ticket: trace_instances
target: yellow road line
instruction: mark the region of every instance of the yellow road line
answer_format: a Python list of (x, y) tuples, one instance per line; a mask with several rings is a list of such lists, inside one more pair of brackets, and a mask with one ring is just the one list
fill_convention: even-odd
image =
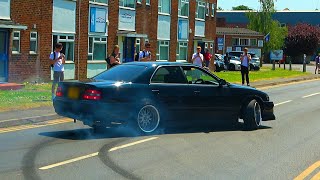
[[(303, 180), (309, 175), (316, 169), (319, 167), (320, 167), (320, 161), (319, 161), (315, 163), (309, 167), (298, 176), (293, 180)], [(319, 177), (319, 172), (316, 176), (318, 175)], [(317, 180), (319, 180), (318, 178)]]
[(21, 118), (11, 119), (4, 120), (0, 120), (0, 122), (5, 122), (14, 121), (18, 121), (22, 119), (22, 120), (29, 119), (33, 119), (37, 118), (46, 117), (50, 116), (57, 115), (56, 113), (52, 114), (47, 114), (44, 116), (34, 116)]
[(46, 123), (44, 124), (35, 124), (25, 125), (17, 126), (6, 128), (0, 128), (0, 134), (3, 133), (19, 131), (29, 129), (38, 128), (48, 126), (60, 124), (66, 123), (73, 122), (73, 120), (68, 118), (64, 118), (60, 119), (54, 120), (42, 122), (40, 123)]
[(320, 172), (319, 172), (314, 176), (313, 177), (311, 180), (320, 180)]
[(306, 83), (310, 82), (319, 81), (320, 79), (311, 79), (313, 80), (308, 80), (296, 82), (294, 82), (282, 84), (272, 86), (268, 86), (260, 88), (258, 88), (256, 89), (263, 90), (270, 89), (280, 87), (292, 85)]
[(306, 98), (318, 95), (320, 95), (320, 93), (316, 93), (308, 95), (302, 97), (302, 98)]
[(287, 101), (275, 104), (274, 106), (278, 106), (281, 105), (292, 102), (292, 100), (289, 100)]
[[(99, 152), (97, 152), (90, 154), (86, 155), (71, 159), (57, 163), (50, 165), (38, 168), (41, 170), (46, 170), (60, 166), (72, 163), (78, 161), (90, 158), (97, 156), (98, 156)], [(137, 141), (132, 143), (127, 144), (112, 148), (108, 151), (110, 152), (122, 149), (128, 147), (132, 146), (146, 142), (157, 139), (159, 137), (153, 137), (146, 139)]]

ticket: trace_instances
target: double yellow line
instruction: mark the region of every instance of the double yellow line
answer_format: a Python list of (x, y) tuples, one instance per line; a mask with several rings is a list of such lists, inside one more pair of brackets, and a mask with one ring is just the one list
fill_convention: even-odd
[[(320, 163), (320, 161), (319, 161), (315, 163), (309, 167), (293, 180), (303, 180), (308, 176), (314, 171), (318, 168), (319, 168), (320, 168)], [(319, 170), (319, 172), (310, 179), (311, 180), (320, 180), (320, 173), (320, 169)]]
[(15, 126), (7, 128), (0, 128), (0, 134), (5, 133), (19, 131), (23, 130), (36, 128), (48, 126), (60, 124), (66, 123), (73, 122), (73, 120), (68, 118), (62, 118), (60, 119), (54, 120), (42, 122), (34, 124), (26, 125)]

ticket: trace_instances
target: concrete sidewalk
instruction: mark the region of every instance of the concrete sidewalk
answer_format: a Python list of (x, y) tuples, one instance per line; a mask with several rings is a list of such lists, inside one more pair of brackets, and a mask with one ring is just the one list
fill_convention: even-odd
[[(59, 118), (63, 118), (56, 114), (53, 107), (51, 106), (47, 106), (49, 107), (43, 107), (31, 109), (0, 112), (0, 128), (13, 126), (25, 124), (36, 123), (55, 119)], [(291, 78), (285, 78), (269, 80), (260, 81), (251, 83), (251, 86), (257, 88), (267, 87), (281, 84), (285, 84), (295, 82), (302, 82), (307, 80), (320, 79), (320, 75), (309, 75), (307, 76)]]

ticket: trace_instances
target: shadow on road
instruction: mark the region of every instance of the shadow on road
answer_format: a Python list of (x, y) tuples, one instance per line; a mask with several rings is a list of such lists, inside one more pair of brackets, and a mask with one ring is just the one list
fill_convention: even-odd
[[(60, 139), (75, 140), (83, 140), (98, 139), (115, 138), (134, 137), (145, 136), (145, 134), (139, 133), (131, 127), (119, 126), (120, 127), (106, 128), (98, 132), (94, 132), (93, 128), (79, 129), (69, 130), (63, 131), (45, 132), (39, 133), (39, 135), (49, 137)], [(192, 125), (177, 125), (167, 127), (164, 129), (160, 129), (156, 132), (147, 135), (154, 135), (177, 134), (182, 134), (203, 133), (207, 133), (207, 134), (216, 132), (239, 131), (245, 131), (241, 122), (237, 126), (223, 125), (215, 125), (213, 126), (208, 124), (196, 125), (198, 126)], [(265, 126), (261, 126), (258, 130), (271, 129), (271, 127)]]

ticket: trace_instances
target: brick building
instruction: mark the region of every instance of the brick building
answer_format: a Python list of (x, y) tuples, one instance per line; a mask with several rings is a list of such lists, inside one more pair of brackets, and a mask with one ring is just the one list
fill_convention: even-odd
[(189, 62), (196, 46), (200, 45), (213, 51), (215, 47), (216, 31), (216, 19), (215, 15), (217, 0), (121, 0), (117, 1), (105, 0), (31, 0), (27, 1), (13, 0), (2, 0), (0, 4), (1, 9), (0, 14), (0, 82), (43, 81), (52, 79), (49, 57), (55, 43), (60, 41), (64, 46), (63, 52), (66, 56), (65, 74), (66, 79), (83, 79), (94, 75), (106, 69), (105, 56), (111, 53), (114, 45), (119, 44), (121, 51), (121, 62), (128, 62), (133, 61), (135, 52), (143, 49), (144, 44), (147, 40), (151, 45), (153, 60), (166, 61), (174, 61)]

